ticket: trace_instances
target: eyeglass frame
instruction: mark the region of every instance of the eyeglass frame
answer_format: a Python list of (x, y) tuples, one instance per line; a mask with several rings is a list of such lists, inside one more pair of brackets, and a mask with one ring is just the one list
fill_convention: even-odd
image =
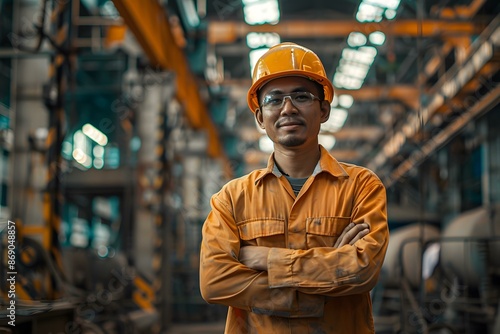
[[(321, 102), (322, 100), (317, 96), (310, 92), (304, 91), (296, 91), (298, 92), (285, 93), (271, 94), (265, 95), (262, 102), (261, 103), (261, 109), (273, 110), (274, 111), (280, 110), (284, 107), (285, 101), (288, 97), (292, 104), (292, 105), (298, 109), (302, 109), (304, 107), (308, 107), (306, 106), (297, 106), (294, 102), (294, 98), (291, 96), (298, 96), (299, 94), (303, 94), (307, 95), (312, 98), (311, 101), (317, 100)], [(269, 106), (269, 102), (266, 104), (266, 99), (272, 98), (277, 96), (281, 97), (282, 101), (280, 106), (275, 106), (274, 105), (272, 109), (265, 107)], [(273, 108), (276, 107), (276, 109)]]

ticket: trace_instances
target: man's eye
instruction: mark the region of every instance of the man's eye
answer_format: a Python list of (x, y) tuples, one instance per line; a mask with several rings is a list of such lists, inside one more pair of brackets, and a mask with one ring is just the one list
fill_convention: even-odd
[(267, 99), (266, 97), (265, 103), (269, 105), (281, 105), (283, 99), (279, 97), (268, 97)]
[(311, 98), (308, 94), (304, 93), (299, 93), (297, 94), (296, 94), (294, 99), (299, 102), (304, 102), (310, 100)]

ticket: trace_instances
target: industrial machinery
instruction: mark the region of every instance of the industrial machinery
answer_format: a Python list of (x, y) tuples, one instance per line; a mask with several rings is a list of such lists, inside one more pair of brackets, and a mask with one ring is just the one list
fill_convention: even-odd
[(381, 275), (379, 286), (373, 291), (374, 311), (378, 315), (379, 333), (475, 333), (496, 334), (500, 323), (499, 312), (500, 290), (500, 266), (498, 254), (500, 254), (500, 204), (496, 204), (467, 211), (452, 219), (441, 232), (437, 227), (427, 224), (414, 224), (394, 229), (391, 233), (391, 238)]

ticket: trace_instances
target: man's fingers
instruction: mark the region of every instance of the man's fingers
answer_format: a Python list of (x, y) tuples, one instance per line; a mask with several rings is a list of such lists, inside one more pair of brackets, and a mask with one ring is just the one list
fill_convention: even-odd
[(346, 227), (341, 235), (335, 244), (336, 249), (337, 248), (344, 246), (342, 245), (351, 244), (351, 246), (355, 242), (366, 235), (369, 231), (369, 225), (365, 223), (361, 224), (357, 224), (351, 223)]
[(349, 243), (351, 245), (352, 245), (357, 241), (365, 236), (369, 233), (369, 229), (367, 228), (359, 232)]
[(341, 246), (341, 244), (347, 232), (355, 226), (355, 224), (353, 223), (351, 223), (347, 225), (342, 232), (342, 233), (338, 238), (334, 246), (336, 248), (342, 247)]

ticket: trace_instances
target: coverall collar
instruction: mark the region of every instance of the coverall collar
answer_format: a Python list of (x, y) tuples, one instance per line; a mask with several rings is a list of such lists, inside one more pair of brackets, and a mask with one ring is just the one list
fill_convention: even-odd
[[(349, 174), (345, 170), (333, 156), (321, 145), (319, 145), (321, 154), (320, 159), (317, 164), (312, 174), (314, 176), (322, 172), (326, 172), (337, 178), (344, 177), (349, 177)], [(269, 157), (267, 166), (264, 170), (264, 172), (261, 176), (256, 179), (255, 184), (257, 185), (266, 175), (272, 174), (277, 177), (281, 177), (283, 175), (275, 163), (274, 158), (274, 151)]]

